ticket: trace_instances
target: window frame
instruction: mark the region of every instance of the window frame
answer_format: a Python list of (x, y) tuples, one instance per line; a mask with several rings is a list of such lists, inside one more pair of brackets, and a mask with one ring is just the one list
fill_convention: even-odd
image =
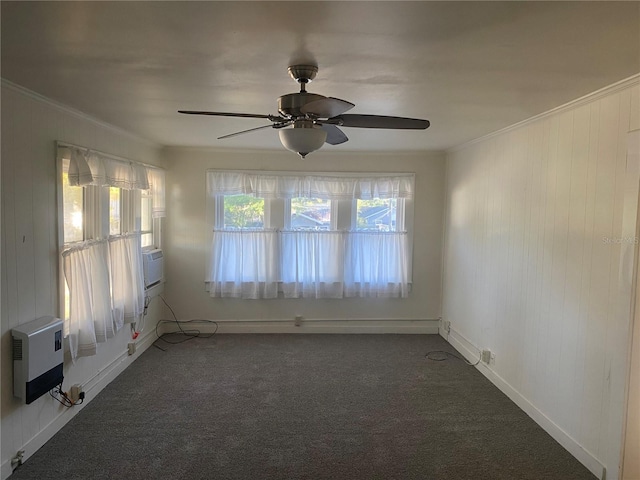
[[(153, 193), (151, 189), (140, 191), (139, 207), (140, 211), (138, 216), (140, 223), (138, 230), (139, 230), (141, 237), (141, 244), (142, 242), (142, 236), (151, 234), (152, 241), (150, 245), (142, 246), (142, 250), (143, 252), (162, 248), (161, 239), (162, 217), (153, 217)], [(144, 209), (142, 207), (142, 202), (144, 198), (148, 198), (149, 201), (148, 210), (149, 219), (151, 230), (142, 230), (142, 218)]]
[[(412, 268), (414, 260), (413, 256), (414, 214), (414, 197), (409, 198), (397, 198), (396, 213), (396, 229), (394, 233), (404, 233), (407, 237), (407, 274), (409, 287), (413, 282), (413, 275)], [(331, 201), (331, 231), (342, 232), (366, 232), (357, 229), (357, 199), (340, 199)], [(291, 199), (277, 198), (265, 198), (265, 230), (277, 230), (290, 231), (291, 221)], [(207, 244), (207, 261), (209, 265), (213, 249), (211, 248), (214, 230), (224, 230), (224, 194), (217, 194), (213, 195), (206, 193), (206, 219), (205, 224)], [(349, 172), (299, 172), (209, 169), (206, 172), (250, 173), (281, 175), (302, 175), (362, 177), (385, 177), (401, 175), (416, 175), (411, 172), (396, 172), (392, 173), (372, 172), (353, 173)]]
[[(141, 215), (141, 196), (138, 194), (139, 190), (128, 190), (116, 187), (91, 185), (79, 186), (72, 186), (72, 188), (81, 188), (83, 193), (82, 217), (83, 231), (83, 240), (65, 241), (64, 191), (63, 174), (68, 173), (69, 161), (63, 157), (59, 157), (57, 163), (57, 180), (56, 184), (57, 192), (58, 243), (61, 252), (66, 249), (93, 240), (108, 240), (140, 230)], [(59, 280), (60, 284), (57, 310), (61, 319), (68, 320), (67, 302), (68, 294), (68, 287), (64, 273), (64, 261), (62, 255), (59, 255)], [(111, 234), (110, 227), (110, 188), (118, 188), (119, 196), (120, 233)]]

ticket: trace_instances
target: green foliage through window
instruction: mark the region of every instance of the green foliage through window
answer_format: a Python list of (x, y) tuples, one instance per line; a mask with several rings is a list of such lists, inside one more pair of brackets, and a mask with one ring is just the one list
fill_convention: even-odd
[(264, 199), (255, 197), (248, 195), (228, 195), (224, 197), (224, 228), (241, 229), (247, 228), (252, 229), (264, 228)]

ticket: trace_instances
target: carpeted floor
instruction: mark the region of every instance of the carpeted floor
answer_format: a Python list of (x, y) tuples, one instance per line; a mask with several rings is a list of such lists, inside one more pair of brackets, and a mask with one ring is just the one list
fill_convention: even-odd
[(424, 357), (428, 351), (439, 350), (455, 351), (437, 335), (222, 335), (207, 339), (194, 339), (179, 345), (158, 344), (167, 350), (149, 349), (9, 478), (14, 479), (346, 479), (564, 480), (596, 478), (475, 369), (455, 358), (437, 362)]

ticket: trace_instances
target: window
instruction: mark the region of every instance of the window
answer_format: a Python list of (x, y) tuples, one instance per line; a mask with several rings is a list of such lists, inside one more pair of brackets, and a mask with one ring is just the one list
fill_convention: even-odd
[(65, 335), (68, 339), (72, 359), (96, 354), (96, 345), (114, 336), (125, 322), (134, 322), (141, 316), (144, 306), (144, 287), (142, 277), (141, 225), (143, 201), (141, 191), (145, 189), (154, 191), (151, 200), (151, 215), (164, 210), (164, 200), (156, 202), (155, 193), (164, 190), (163, 178), (157, 181), (156, 189), (151, 189), (146, 168), (138, 164), (77, 147), (58, 146), (58, 152), (61, 192), (59, 210), (62, 221), (60, 226), (62, 279), (61, 304), (65, 310), (61, 314), (65, 321)]
[(397, 204), (404, 200), (395, 198), (385, 199), (380, 199), (376, 198), (367, 200), (359, 199), (356, 200), (356, 229), (359, 231), (376, 231), (393, 232), (397, 231), (398, 222), (397, 221)]
[(154, 234), (152, 212), (152, 195), (149, 190), (146, 190), (141, 193), (141, 248), (154, 247)]
[(166, 215), (165, 208), (165, 203), (164, 182), (165, 184), (164, 171), (150, 167), (147, 171), (149, 185), (149, 189), (141, 191), (140, 208), (140, 221), (141, 243), (142, 248), (146, 250), (154, 249), (158, 249), (162, 248), (161, 239), (162, 218)]
[(109, 235), (119, 235), (121, 232), (121, 204), (120, 200), (121, 194), (121, 189), (116, 187), (109, 187)]
[(332, 216), (331, 205), (331, 200), (325, 199), (315, 198), (295, 197), (290, 200), (290, 211), (291, 211), (289, 228), (292, 230), (331, 230), (333, 225), (331, 221)]
[(363, 176), (351, 174), (316, 174), (281, 172), (228, 172), (211, 170), (207, 174), (208, 205), (212, 229), (210, 257), (205, 282), (212, 297), (273, 298), (280, 296), (287, 298), (407, 297), (411, 275), (411, 226), (413, 187), (413, 174), (391, 174)]
[(69, 159), (64, 159), (62, 169), (63, 169), (62, 176), (63, 198), (64, 207), (63, 226), (64, 243), (78, 242), (84, 240), (83, 219), (84, 201), (83, 188), (78, 186), (71, 186), (69, 183), (68, 168), (69, 170)]
[(265, 226), (265, 200), (251, 195), (241, 195), (228, 195), (220, 197), (223, 203), (223, 220), (225, 229), (263, 229)]

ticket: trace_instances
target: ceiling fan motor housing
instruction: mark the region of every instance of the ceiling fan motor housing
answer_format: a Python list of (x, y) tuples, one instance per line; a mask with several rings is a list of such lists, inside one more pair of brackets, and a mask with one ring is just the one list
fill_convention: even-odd
[(303, 84), (311, 82), (315, 78), (318, 71), (318, 67), (314, 65), (294, 65), (288, 67), (288, 72), (291, 77), (299, 83)]
[(321, 95), (305, 92), (301, 92), (299, 93), (295, 93), (284, 95), (278, 98), (278, 110), (283, 116), (302, 117), (306, 115), (299, 110), (307, 103), (327, 98)]

